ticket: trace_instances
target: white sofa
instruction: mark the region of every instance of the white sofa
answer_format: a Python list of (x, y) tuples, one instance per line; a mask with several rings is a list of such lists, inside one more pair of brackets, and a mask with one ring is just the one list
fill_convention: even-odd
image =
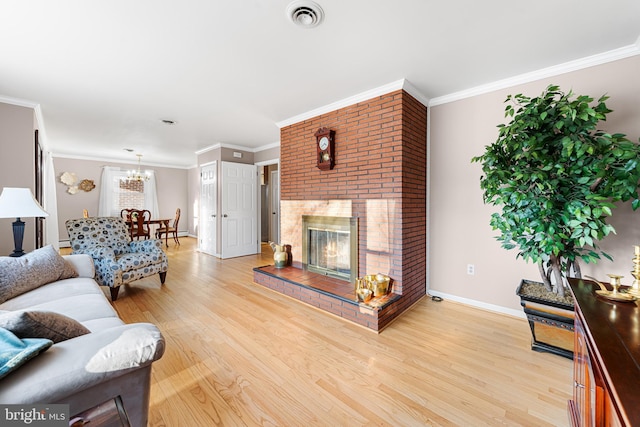
[(68, 255), (63, 258), (74, 267), (79, 277), (55, 281), (41, 286), (5, 301), (0, 306), (0, 316), (17, 311), (53, 312), (61, 314), (77, 321), (91, 332), (55, 343), (49, 348), (0, 380), (0, 404), (69, 404), (71, 416), (113, 399), (119, 396), (132, 426), (147, 426), (151, 369), (152, 363), (163, 355), (165, 347), (163, 336), (156, 326), (148, 323), (124, 324), (94, 279), (94, 263), (89, 255)]

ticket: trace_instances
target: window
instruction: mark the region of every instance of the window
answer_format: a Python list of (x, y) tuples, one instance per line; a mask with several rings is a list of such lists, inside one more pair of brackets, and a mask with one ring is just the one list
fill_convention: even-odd
[(143, 210), (145, 198), (144, 196), (145, 182), (143, 181), (131, 181), (118, 178), (118, 182), (113, 184), (115, 185), (117, 195), (114, 199), (114, 208), (119, 214), (122, 209), (131, 208)]
[(119, 217), (121, 210), (126, 208), (147, 209), (151, 212), (152, 217), (156, 217), (160, 216), (158, 208), (156, 192), (155, 174), (151, 170), (151, 175), (149, 181), (128, 181), (125, 179), (127, 175), (125, 171), (118, 168), (108, 167), (104, 166), (103, 171), (100, 192), (100, 200), (98, 212), (98, 216), (114, 216)]

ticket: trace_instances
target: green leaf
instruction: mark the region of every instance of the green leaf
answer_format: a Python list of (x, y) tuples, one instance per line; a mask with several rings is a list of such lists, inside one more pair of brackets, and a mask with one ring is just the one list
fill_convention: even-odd
[(591, 181), (591, 177), (580, 177), (582, 178), (578, 178), (577, 182), (580, 184), (586, 184), (590, 182)]

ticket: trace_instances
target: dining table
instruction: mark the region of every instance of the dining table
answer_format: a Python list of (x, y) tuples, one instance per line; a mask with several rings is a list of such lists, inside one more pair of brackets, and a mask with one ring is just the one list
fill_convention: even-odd
[[(168, 228), (170, 222), (172, 218), (160, 218), (158, 219), (154, 219), (146, 220), (145, 219), (144, 224), (148, 226), (153, 225), (158, 225), (162, 227)], [(167, 248), (168, 246), (168, 234), (170, 233), (165, 233), (165, 244)], [(128, 227), (131, 228), (131, 226), (132, 222), (130, 220), (126, 220), (125, 222)]]

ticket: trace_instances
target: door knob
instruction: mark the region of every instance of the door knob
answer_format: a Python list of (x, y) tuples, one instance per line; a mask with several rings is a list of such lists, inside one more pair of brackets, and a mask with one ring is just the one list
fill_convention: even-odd
[(275, 213), (277, 212), (272, 212), (273, 215), (277, 214)]
[(212, 218), (216, 218), (216, 215), (214, 214), (210, 216), (214, 217)]
[(225, 218), (229, 216), (227, 214), (223, 214), (223, 218), (224, 216)]

